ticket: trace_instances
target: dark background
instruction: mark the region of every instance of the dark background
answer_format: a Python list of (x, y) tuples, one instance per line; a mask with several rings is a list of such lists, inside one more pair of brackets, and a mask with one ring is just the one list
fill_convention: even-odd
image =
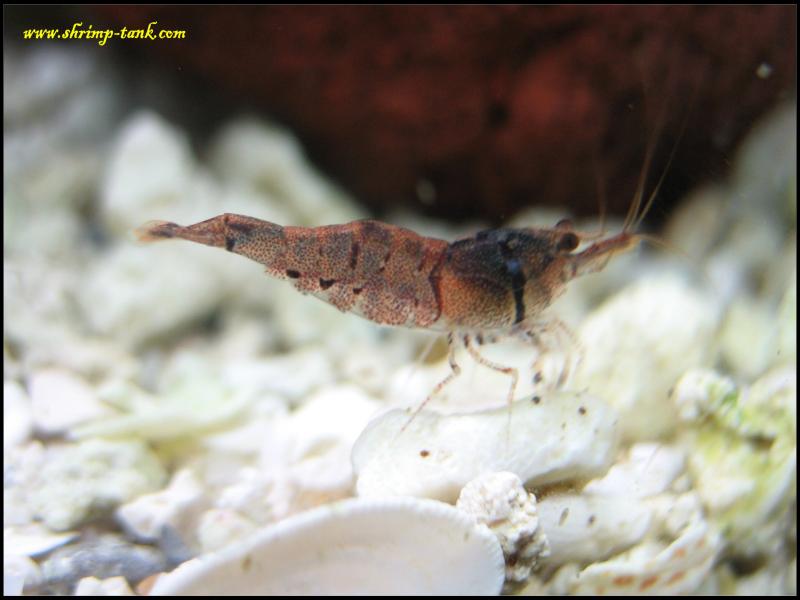
[[(165, 116), (189, 129), (198, 145), (223, 121), (242, 111), (256, 111), (285, 124), (299, 136), (313, 161), (378, 214), (401, 204), (455, 221), (476, 216), (497, 223), (532, 205), (561, 205), (578, 214), (595, 214), (599, 205), (598, 189), (604, 186), (610, 211), (624, 214), (631, 201), (649, 143), (659, 144), (649, 174), (649, 190), (665, 170), (671, 150), (677, 149), (652, 217), (655, 222), (668, 213), (671, 203), (697, 183), (724, 175), (735, 146), (765, 111), (796, 92), (796, 6), (780, 6), (239, 6), (193, 6), (4, 7), (4, 43), (24, 48), (20, 32), (27, 27), (67, 27), (80, 20), (96, 28), (144, 27), (153, 20), (162, 28), (187, 30), (187, 40), (131, 41), (111, 40), (104, 48), (84, 39), (51, 43), (91, 45), (114, 61), (130, 90), (130, 105), (147, 104), (147, 91), (137, 90), (137, 76), (155, 70), (175, 95), (175, 105), (158, 107)], [(769, 65), (768, 77), (758, 76), (759, 65)]]

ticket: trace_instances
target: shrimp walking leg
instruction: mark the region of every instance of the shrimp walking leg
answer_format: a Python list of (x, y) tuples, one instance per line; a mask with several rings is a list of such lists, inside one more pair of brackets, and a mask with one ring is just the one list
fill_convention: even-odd
[[(538, 384), (543, 382), (547, 388), (560, 388), (564, 386), (581, 359), (581, 346), (571, 329), (562, 321), (556, 318), (550, 318), (549, 320), (535, 323), (514, 333), (515, 337), (536, 347), (539, 352), (538, 358), (534, 361), (531, 367), (533, 374), (533, 383)], [(545, 380), (544, 375), (546, 357), (553, 359), (559, 354), (563, 355), (563, 359), (558, 366), (557, 377)]]
[(465, 347), (471, 356), (480, 364), (491, 369), (511, 376), (512, 381), (508, 395), (508, 404), (511, 405), (518, 381), (518, 369), (502, 365), (489, 360), (482, 356), (472, 345), (470, 336), (466, 335), (463, 338)]
[(519, 377), (518, 370), (515, 368), (502, 365), (489, 360), (484, 357), (473, 347), (469, 336), (465, 334), (464, 339), (465, 347), (472, 357), (480, 364), (494, 370), (511, 376), (512, 380), (507, 399), (508, 406), (507, 427), (507, 439), (510, 434), (511, 414), (513, 399)]
[(426, 398), (414, 411), (406, 424), (401, 429), (402, 433), (414, 419), (419, 412), (423, 409), (434, 396), (441, 392), (441, 390), (461, 373), (461, 369), (455, 359), (455, 353), (457, 342), (453, 333), (449, 333), (447, 338), (448, 344), (448, 360), (451, 371), (443, 380), (438, 383), (432, 391)]

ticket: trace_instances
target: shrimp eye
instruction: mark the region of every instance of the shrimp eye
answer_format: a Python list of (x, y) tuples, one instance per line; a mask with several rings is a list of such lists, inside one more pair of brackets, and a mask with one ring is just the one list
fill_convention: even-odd
[(576, 234), (571, 232), (567, 232), (562, 235), (558, 241), (556, 247), (558, 251), (571, 251), (575, 249), (579, 244), (579, 239)]

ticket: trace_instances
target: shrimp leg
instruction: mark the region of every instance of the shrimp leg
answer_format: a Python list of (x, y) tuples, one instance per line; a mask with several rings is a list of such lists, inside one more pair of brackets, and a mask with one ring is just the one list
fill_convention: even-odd
[(438, 383), (435, 387), (422, 403), (414, 410), (409, 419), (403, 426), (400, 431), (404, 431), (417, 415), (428, 403), (436, 395), (441, 392), (441, 390), (461, 373), (461, 369), (455, 360), (456, 340), (452, 332), (447, 336), (448, 348), (448, 360), (451, 370), (447, 377)]

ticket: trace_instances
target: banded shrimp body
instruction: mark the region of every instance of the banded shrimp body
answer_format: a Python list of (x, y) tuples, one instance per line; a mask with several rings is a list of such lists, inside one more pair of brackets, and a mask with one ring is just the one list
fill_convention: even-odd
[(632, 207), (622, 231), (616, 235), (588, 234), (576, 230), (568, 219), (561, 220), (552, 228), (504, 228), (488, 230), (452, 242), (421, 236), (410, 230), (373, 220), (310, 228), (279, 225), (251, 217), (227, 213), (187, 227), (160, 220), (143, 225), (137, 232), (142, 241), (178, 238), (224, 249), (263, 264), (270, 276), (291, 281), (301, 293), (311, 294), (345, 312), (351, 312), (379, 324), (426, 329), (447, 333), (451, 373), (436, 386), (426, 400), (436, 395), (461, 372), (454, 353), (460, 343), (479, 364), (509, 376), (511, 382), (506, 401), (511, 405), (519, 377), (518, 369), (484, 359), (474, 346), (511, 337), (542, 346), (543, 313), (574, 278), (603, 269), (613, 255), (633, 249), (643, 237), (631, 231), (641, 223), (649, 203), (642, 207), (639, 199)]

